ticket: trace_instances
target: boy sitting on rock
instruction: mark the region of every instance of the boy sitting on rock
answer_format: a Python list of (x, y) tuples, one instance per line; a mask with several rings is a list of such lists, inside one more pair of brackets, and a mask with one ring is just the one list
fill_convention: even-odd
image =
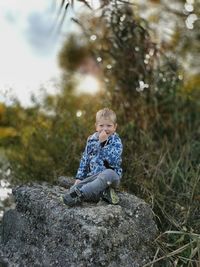
[(96, 114), (96, 132), (88, 137), (86, 146), (80, 162), (80, 165), (76, 175), (76, 180), (74, 184), (70, 189), (70, 191), (63, 196), (63, 202), (68, 206), (74, 206), (81, 203), (83, 201), (92, 201), (97, 202), (101, 198), (112, 204), (116, 204), (120, 201), (114, 189), (114, 188), (119, 185), (122, 174), (121, 161), (122, 149), (123, 149), (121, 140), (117, 133), (115, 132), (117, 127), (115, 112), (107, 108), (99, 110)]

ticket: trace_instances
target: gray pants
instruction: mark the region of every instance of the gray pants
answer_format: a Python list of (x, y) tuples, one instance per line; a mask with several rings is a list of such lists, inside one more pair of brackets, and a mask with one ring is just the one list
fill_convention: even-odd
[(86, 200), (94, 201), (98, 201), (100, 198), (103, 191), (110, 186), (115, 188), (119, 185), (120, 181), (120, 177), (119, 176), (116, 172), (111, 169), (107, 169), (99, 173), (88, 177), (83, 180), (78, 184), (74, 185), (70, 188), (70, 192), (73, 192), (77, 187), (82, 192), (83, 196)]

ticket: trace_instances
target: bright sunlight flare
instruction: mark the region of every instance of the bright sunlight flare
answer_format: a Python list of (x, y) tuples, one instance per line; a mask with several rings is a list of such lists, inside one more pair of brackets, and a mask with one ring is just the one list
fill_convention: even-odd
[(78, 75), (77, 78), (77, 88), (76, 86), (77, 93), (88, 93), (93, 94), (97, 93), (100, 89), (100, 82), (94, 76), (90, 75)]

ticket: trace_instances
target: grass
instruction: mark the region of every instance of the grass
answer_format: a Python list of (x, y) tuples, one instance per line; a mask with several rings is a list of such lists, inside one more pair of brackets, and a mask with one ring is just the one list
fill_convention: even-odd
[[(152, 261), (144, 265), (143, 267), (152, 266), (158, 266), (158, 262), (162, 266), (177, 266), (200, 267), (200, 235), (198, 234), (180, 231), (166, 231), (157, 237), (155, 243), (157, 248), (156, 252)], [(171, 242), (167, 242), (163, 240), (169, 240), (173, 240)]]
[[(176, 143), (172, 143), (166, 140), (154, 140), (150, 137), (142, 138), (141, 142), (125, 144), (125, 167), (125, 176), (122, 186), (129, 191), (146, 200), (151, 206), (154, 212), (156, 221), (160, 231), (159, 235), (154, 242), (155, 254), (151, 262), (143, 266), (179, 267), (200, 267), (200, 174), (199, 153), (197, 148), (200, 146), (200, 142), (188, 134), (186, 143), (181, 137)], [(158, 147), (158, 141), (160, 144)]]

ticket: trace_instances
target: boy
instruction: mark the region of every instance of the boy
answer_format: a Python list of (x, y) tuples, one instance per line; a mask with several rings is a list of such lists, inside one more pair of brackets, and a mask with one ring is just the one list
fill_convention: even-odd
[(108, 108), (100, 109), (96, 114), (96, 121), (95, 125), (96, 129), (95, 133), (88, 137), (87, 143), (81, 159), (79, 168), (76, 175), (76, 180), (69, 193), (66, 193), (63, 197), (64, 203), (69, 206), (75, 206), (85, 200), (98, 202), (101, 197), (110, 203), (117, 204), (119, 200), (113, 188), (119, 184), (122, 174), (121, 162), (122, 148), (121, 140), (116, 132), (117, 125), (115, 112)]

